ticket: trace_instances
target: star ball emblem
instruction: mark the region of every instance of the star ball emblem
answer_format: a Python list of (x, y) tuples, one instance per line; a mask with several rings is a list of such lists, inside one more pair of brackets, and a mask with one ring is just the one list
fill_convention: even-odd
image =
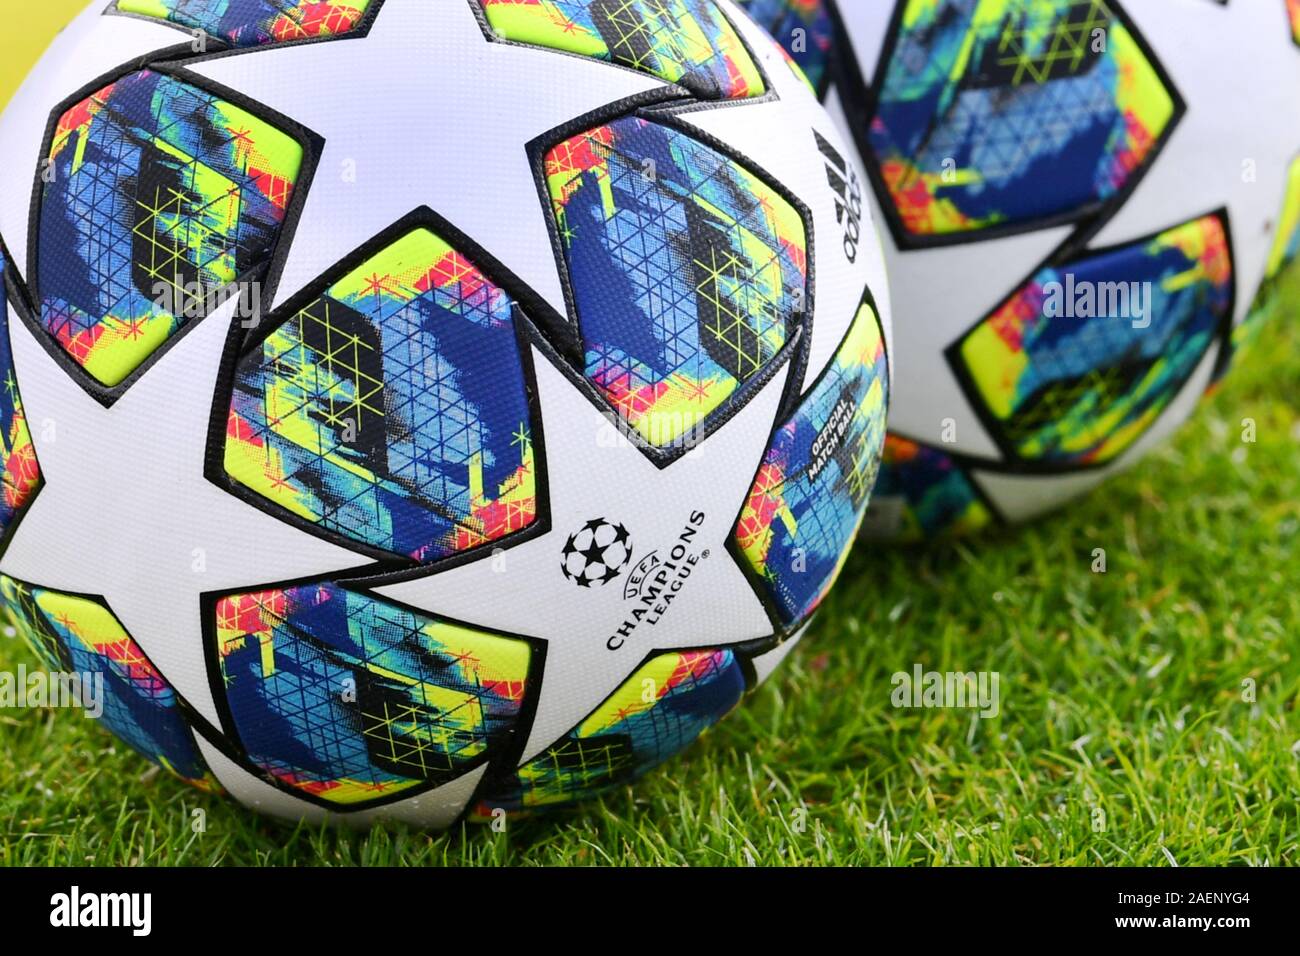
[(581, 529), (569, 535), (562, 550), (561, 568), (566, 578), (583, 588), (606, 584), (618, 577), (630, 562), (633, 551), (629, 533), (623, 524), (610, 522), (603, 518), (595, 518), (586, 522)]

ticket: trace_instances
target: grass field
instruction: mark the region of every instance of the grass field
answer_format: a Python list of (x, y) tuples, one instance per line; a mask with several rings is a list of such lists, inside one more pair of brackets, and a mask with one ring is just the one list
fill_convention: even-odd
[[(1076, 507), (1021, 531), (926, 552), (858, 549), (812, 633), (768, 684), (683, 757), (602, 802), (547, 819), (513, 823), (501, 834), (477, 825), (442, 837), (394, 828), (363, 834), (280, 826), (179, 784), (76, 715), (35, 710), (0, 711), (0, 862), (8, 864), (950, 864), (1298, 864), (1300, 829), (1300, 668), (1294, 651), (1300, 612), (1300, 328), (1282, 320), (1172, 444)], [(998, 671), (1002, 682), (1002, 712), (995, 720), (973, 720), (966, 711), (896, 709), (890, 705), (891, 673), (925, 669)], [(0, 638), (0, 670), (36, 664), (19, 640)], [(1257, 422), (1257, 443), (1241, 442), (1241, 419)], [(1098, 546), (1107, 550), (1107, 573), (1090, 570)], [(193, 809), (206, 811), (206, 833), (191, 832)]]
[[(1300, 617), (1300, 310), (1291, 309), (1172, 444), (1083, 502), (1026, 529), (928, 551), (858, 549), (810, 636), (766, 686), (683, 757), (603, 801), (548, 819), (511, 823), (504, 833), (476, 826), (440, 837), (391, 827), (366, 834), (281, 826), (179, 784), (76, 715), (38, 710), (0, 710), (0, 864), (970, 864), (1298, 864), (1300, 829), (1300, 668), (1295, 653)], [(964, 711), (895, 709), (890, 703), (891, 673), (924, 668), (1001, 673), (1001, 716), (977, 721)], [(17, 639), (0, 637), (0, 671), (37, 663)], [(1257, 442), (1241, 441), (1243, 417), (1257, 422)], [(1092, 572), (1094, 548), (1106, 549), (1108, 572)], [(194, 809), (206, 811), (206, 832), (191, 832)]]

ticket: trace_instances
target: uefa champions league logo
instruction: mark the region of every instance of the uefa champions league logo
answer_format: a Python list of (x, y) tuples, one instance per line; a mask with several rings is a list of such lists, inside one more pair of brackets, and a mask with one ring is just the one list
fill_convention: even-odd
[(594, 585), (603, 586), (618, 577), (631, 561), (633, 551), (629, 533), (622, 523), (612, 523), (603, 518), (590, 519), (580, 530), (569, 535), (562, 551), (561, 568), (566, 578), (583, 588), (590, 588)]
[(602, 518), (590, 519), (578, 530), (569, 535), (561, 552), (561, 570), (566, 578), (582, 588), (596, 589), (622, 577), (623, 583), (622, 601), (631, 606), (605, 643), (608, 650), (617, 651), (640, 625), (655, 626), (667, 613), (701, 561), (709, 557), (709, 549), (695, 551), (692, 544), (705, 520), (704, 511), (696, 510), (690, 514), (677, 537), (669, 546), (649, 551), (633, 566), (633, 543), (625, 525)]

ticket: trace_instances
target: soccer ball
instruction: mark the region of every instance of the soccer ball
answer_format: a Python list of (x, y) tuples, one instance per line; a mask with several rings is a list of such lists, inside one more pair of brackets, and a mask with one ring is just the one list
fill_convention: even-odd
[(1255, 335), (1300, 238), (1300, 5), (1296, 0), (854, 0), (749, 0), (746, 8), (790, 48), (843, 128), (854, 138), (871, 180), (871, 207), (889, 228), (883, 238), (893, 291), (899, 364), (884, 463), (865, 526), (868, 535), (917, 538), (1032, 518), (1085, 491), (1132, 463), (1180, 425)]
[(889, 379), (883, 254), (851, 193), (861, 181), (847, 145), (780, 49), (731, 3), (706, 0), (115, 0), (98, 0), (59, 37), (0, 119), (0, 231), (4, 245), (2, 600), (16, 628), (51, 669), (103, 678), (104, 721), (131, 746), (185, 780), (280, 817), (362, 822), (388, 817), (428, 826), (573, 801), (628, 782), (683, 748), (735, 706), (788, 653), (835, 578), (861, 521), (882, 453)]

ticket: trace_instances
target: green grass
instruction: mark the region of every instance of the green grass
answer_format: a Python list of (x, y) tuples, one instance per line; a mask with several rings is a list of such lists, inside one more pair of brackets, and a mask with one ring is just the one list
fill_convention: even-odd
[[(1300, 720), (1300, 668), (1293, 653), (1300, 630), (1300, 340), (1294, 311), (1266, 331), (1258, 347), (1174, 442), (1076, 506), (1026, 529), (929, 551), (858, 548), (813, 632), (768, 684), (689, 752), (630, 789), (555, 817), (435, 836), (396, 827), (360, 832), (285, 827), (175, 782), (86, 721), (67, 712), (0, 710), (0, 862), (7, 864), (1045, 864), (1300, 864)], [(1002, 680), (1002, 713), (996, 720), (972, 720), (966, 711), (896, 709), (890, 705), (891, 674), (919, 663), (929, 670), (997, 670)], [(18, 640), (0, 638), (0, 669), (36, 664)], [(1106, 549), (1108, 573), (1092, 573), (1092, 551)], [(1257, 443), (1241, 442), (1241, 420), (1257, 422)], [(191, 832), (191, 811), (206, 811), (206, 832)], [(1242, 700), (1245, 679), (1255, 681), (1255, 702)]]

